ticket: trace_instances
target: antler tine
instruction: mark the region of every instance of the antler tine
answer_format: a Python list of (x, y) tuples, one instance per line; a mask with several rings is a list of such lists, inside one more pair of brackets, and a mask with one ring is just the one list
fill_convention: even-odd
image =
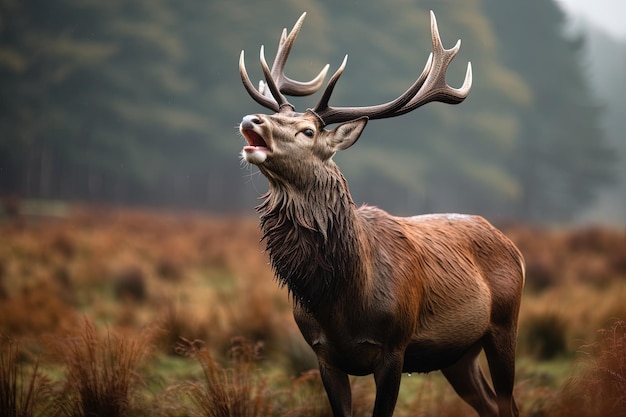
[(441, 40), (435, 15), (431, 10), (431, 34), (433, 49), (433, 67), (426, 80), (423, 87), (411, 100), (408, 104), (398, 111), (396, 115), (407, 113), (429, 102), (438, 101), (450, 104), (457, 104), (461, 102), (468, 96), (472, 83), (472, 71), (471, 62), (468, 62), (465, 78), (463, 84), (460, 88), (454, 88), (449, 86), (446, 81), (446, 71), (449, 65), (460, 49), (461, 43), (460, 38), (457, 42), (451, 49), (445, 49)]
[(350, 120), (365, 116), (374, 119), (393, 117), (409, 112), (431, 101), (439, 101), (451, 104), (457, 104), (463, 101), (469, 93), (472, 82), (471, 63), (468, 63), (465, 81), (461, 87), (457, 89), (451, 87), (446, 83), (445, 74), (448, 66), (460, 49), (460, 39), (453, 48), (446, 50), (442, 45), (434, 13), (431, 10), (431, 35), (433, 47), (433, 51), (430, 55), (424, 69), (419, 77), (409, 89), (395, 100), (379, 105), (363, 107), (329, 107), (328, 103), (336, 82), (343, 71), (344, 64), (330, 80), (321, 100), (312, 111), (324, 125)]
[(258, 91), (251, 83), (245, 68), (243, 50), (240, 58), (239, 69), (244, 86), (253, 99), (265, 107), (278, 112), (283, 108), (289, 107), (292, 111), (295, 107), (286, 100), (285, 95), (298, 96), (310, 95), (318, 91), (325, 79), (329, 66), (325, 66), (315, 78), (307, 82), (299, 82), (284, 75), (284, 67), (292, 46), (302, 26), (306, 13), (303, 13), (289, 33), (283, 28), (274, 62), (270, 71), (264, 55), (264, 47), (261, 45), (260, 59), (265, 81), (260, 81)]
[(345, 55), (344, 59), (343, 59), (342, 63), (338, 69), (333, 75), (328, 82), (327, 86), (323, 94), (315, 108), (316, 109), (324, 109), (329, 108), (328, 103), (333, 91), (337, 81), (342, 74), (346, 66), (347, 62), (348, 55)]
[(330, 65), (325, 65), (318, 75), (310, 81), (306, 82), (302, 82), (291, 79), (284, 74), (284, 67), (294, 42), (302, 26), (306, 13), (305, 11), (300, 17), (288, 35), (287, 30), (283, 29), (277, 53), (273, 63), (271, 73), (273, 78), (280, 88), (280, 91), (284, 94), (294, 96), (303, 96), (312, 94), (319, 90), (323, 83)]
[(322, 97), (314, 109), (309, 109), (318, 119), (324, 125), (351, 120), (359, 117), (366, 116), (372, 119), (377, 119), (387, 117), (391, 117), (400, 109), (409, 102), (414, 95), (418, 92), (424, 83), (430, 71), (432, 63), (432, 53), (431, 53), (423, 70), (419, 77), (409, 89), (395, 100), (379, 105), (363, 107), (334, 107), (328, 106), (328, 102), (333, 91), (338, 78), (342, 74), (346, 64), (347, 54), (341, 66), (329, 81), (326, 89)]
[(260, 59), (261, 65), (264, 75), (266, 82), (266, 84), (270, 91), (272, 96), (275, 98), (279, 109), (286, 105), (291, 106), (292, 110), (295, 108), (288, 102), (285, 97), (281, 92), (279, 87), (274, 79), (268, 66), (264, 54), (264, 47), (262, 44), (260, 51)]
[(242, 82), (246, 90), (253, 99), (259, 104), (276, 112), (279, 111), (279, 106), (276, 100), (265, 95), (260, 92), (253, 85), (247, 73), (245, 66), (244, 51), (242, 50), (240, 55), (239, 66), (239, 70)]

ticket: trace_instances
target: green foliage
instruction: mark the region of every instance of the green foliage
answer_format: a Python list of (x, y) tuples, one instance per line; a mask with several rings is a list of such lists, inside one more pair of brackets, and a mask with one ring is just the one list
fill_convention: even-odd
[[(401, 118), (371, 124), (356, 147), (336, 158), (345, 169), (356, 200), (377, 204), (397, 214), (447, 210), (478, 212), (489, 216), (549, 220), (565, 220), (593, 199), (594, 189), (611, 178), (612, 155), (604, 143), (598, 125), (599, 111), (581, 70), (576, 41), (568, 40), (562, 33), (563, 18), (553, 2), (521, 3), (471, 0), (452, 6), (433, 1), (418, 3), (398, 0), (392, 8), (380, 2), (349, 3), (275, 0), (262, 2), (142, 0), (130, 3), (117, 0), (107, 2), (64, 0), (20, 2), (0, 0), (0, 194), (204, 207), (216, 210), (248, 209), (265, 186), (264, 180), (248, 186), (237, 160), (241, 143), (234, 129), (243, 114), (264, 111), (244, 93), (237, 71), (237, 55), (244, 48), (253, 80), (262, 78), (255, 52), (265, 43), (268, 58), (274, 54), (281, 28), (291, 26), (303, 10), (309, 14), (287, 65), (287, 73), (298, 80), (314, 76), (327, 61), (336, 69), (345, 53), (350, 55), (349, 63), (332, 99), (332, 104), (361, 106), (389, 101), (405, 90), (420, 72), (430, 50), (428, 8), (436, 11), (444, 45), (450, 48), (458, 38), (463, 38), (463, 48), (449, 70), (449, 83), (460, 85), (468, 59), (474, 65), (474, 86), (469, 98), (460, 106), (433, 104)], [(293, 100), (302, 111), (315, 103), (316, 97)]]

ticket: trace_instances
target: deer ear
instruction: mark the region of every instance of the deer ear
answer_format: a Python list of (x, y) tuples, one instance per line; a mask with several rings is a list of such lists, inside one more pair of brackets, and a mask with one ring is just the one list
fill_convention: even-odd
[(366, 125), (369, 117), (365, 116), (360, 118), (350, 121), (341, 124), (331, 131), (330, 140), (331, 145), (334, 151), (344, 150), (350, 147), (357, 141)]

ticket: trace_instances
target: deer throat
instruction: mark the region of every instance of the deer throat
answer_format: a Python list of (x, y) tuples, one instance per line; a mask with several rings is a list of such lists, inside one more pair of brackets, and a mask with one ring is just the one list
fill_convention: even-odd
[(272, 267), (281, 286), (286, 286), (295, 303), (313, 312), (329, 303), (336, 302), (338, 297), (355, 296), (358, 291), (361, 251), (359, 244), (359, 229), (355, 206), (350, 196), (344, 179), (341, 177), (335, 180), (321, 180), (307, 192), (293, 193), (293, 188), (289, 192), (273, 185), (265, 196), (264, 201), (257, 209), (261, 215), (261, 227)]

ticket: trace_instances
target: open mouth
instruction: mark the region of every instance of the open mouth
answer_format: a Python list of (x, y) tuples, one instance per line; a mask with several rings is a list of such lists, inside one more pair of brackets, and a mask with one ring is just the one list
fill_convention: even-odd
[(271, 151), (264, 139), (258, 134), (254, 130), (248, 129), (242, 129), (241, 131), (247, 141), (249, 146), (245, 146), (244, 149), (249, 148), (257, 150), (262, 150)]
[(248, 143), (248, 146), (244, 146), (242, 154), (246, 161), (250, 163), (257, 164), (264, 163), (271, 151), (271, 149), (261, 135), (257, 133), (252, 129), (241, 128), (240, 131)]

